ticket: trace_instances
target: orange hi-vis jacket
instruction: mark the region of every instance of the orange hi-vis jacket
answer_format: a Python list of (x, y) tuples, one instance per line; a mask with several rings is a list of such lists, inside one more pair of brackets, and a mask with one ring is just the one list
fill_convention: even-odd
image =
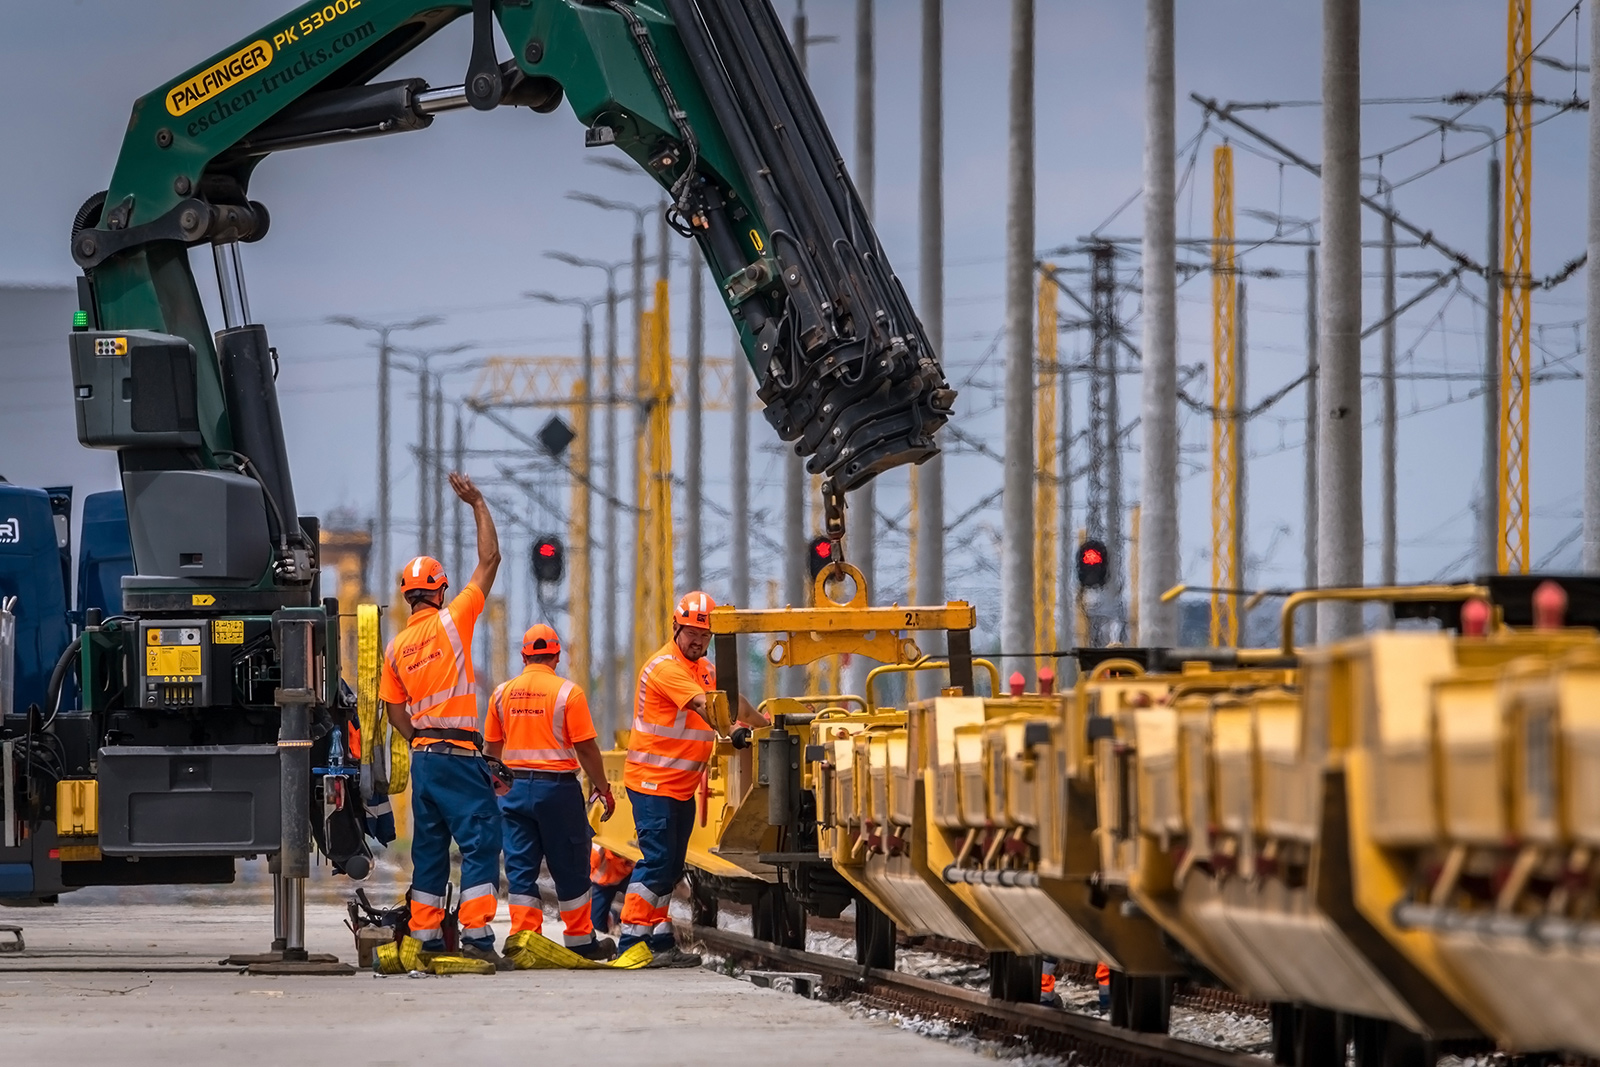
[(624, 775), (625, 787), (641, 792), (684, 800), (692, 798), (715, 747), (716, 734), (707, 722), (686, 705), (696, 697), (716, 689), (715, 669), (708, 659), (688, 660), (671, 640), (649, 658), (640, 673)]
[(486, 742), (504, 742), (501, 760), (510, 767), (555, 772), (578, 770), (575, 745), (596, 737), (585, 692), (576, 683), (560, 678), (551, 666), (536, 663), (527, 665), (522, 673), (498, 686), (489, 700), (484, 732)]
[(592, 884), (603, 886), (620, 886), (627, 881), (635, 865), (634, 861), (612, 852), (595, 842), (591, 847), (590, 880)]
[[(443, 610), (424, 607), (413, 612), (407, 625), (390, 643), (386, 651), (379, 696), (388, 703), (405, 704), (414, 729), (454, 729), (477, 731), (479, 724), (475, 677), (469, 653), (475, 624), (485, 605), (484, 593), (470, 582)], [(467, 741), (416, 738), (415, 745), (451, 744), (470, 749), (476, 747)]]

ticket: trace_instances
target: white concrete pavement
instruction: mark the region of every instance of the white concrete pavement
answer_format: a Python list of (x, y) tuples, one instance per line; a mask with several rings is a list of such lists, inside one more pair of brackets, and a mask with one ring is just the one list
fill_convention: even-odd
[[(549, 1062), (636, 1067), (671, 1067), (747, 1058), (766, 1067), (812, 1067), (842, 1061), (970, 1066), (984, 1057), (833, 1006), (763, 989), (703, 969), (687, 971), (540, 971), (458, 977), (249, 977), (215, 965), (228, 953), (263, 951), (271, 935), (270, 910), (259, 886), (178, 890), (93, 890), (65, 896), (54, 908), (0, 909), (0, 922), (24, 926), (28, 953), (0, 958), (0, 1062), (39, 1065), (115, 1062), (121, 1067), (175, 1067), (186, 1064), (373, 1065)], [(341, 888), (325, 885), (307, 909), (308, 948), (354, 962), (353, 940), (342, 924)], [(387, 904), (392, 887), (379, 885), (373, 902)]]

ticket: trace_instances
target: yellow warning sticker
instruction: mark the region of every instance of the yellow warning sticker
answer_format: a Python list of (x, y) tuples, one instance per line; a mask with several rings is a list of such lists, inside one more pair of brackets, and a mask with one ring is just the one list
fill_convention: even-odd
[(759, 253), (764, 252), (764, 243), (760, 235), (756, 229), (753, 228), (749, 230), (748, 235), (755, 250)]
[(213, 595), (209, 594), (192, 594), (192, 606), (200, 607), (211, 606), (215, 603), (215, 599)]
[(147, 648), (147, 662), (146, 675), (150, 677), (172, 678), (177, 677), (198, 677), (201, 673), (201, 648), (195, 645), (181, 646), (162, 645)]
[(224, 644), (239, 645), (243, 644), (244, 628), (244, 621), (240, 619), (220, 619), (212, 622), (212, 640), (214, 644), (222, 645)]

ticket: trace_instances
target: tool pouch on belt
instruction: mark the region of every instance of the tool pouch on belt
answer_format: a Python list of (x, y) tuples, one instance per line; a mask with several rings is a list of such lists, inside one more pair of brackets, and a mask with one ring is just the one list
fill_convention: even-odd
[(514, 783), (514, 778), (509, 768), (499, 759), (485, 754), (484, 758), (488, 766), (491, 778), (491, 784), (497, 796), (506, 796), (511, 790)]

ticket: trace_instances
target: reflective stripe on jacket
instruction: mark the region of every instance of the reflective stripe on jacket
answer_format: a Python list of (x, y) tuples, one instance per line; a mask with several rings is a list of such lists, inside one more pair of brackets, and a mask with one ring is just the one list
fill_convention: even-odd
[(627, 788), (684, 800), (693, 796), (714, 749), (716, 734), (707, 722), (687, 705), (696, 697), (715, 689), (715, 673), (708, 660), (688, 661), (671, 640), (647, 660), (640, 673), (624, 776)]
[(559, 677), (549, 665), (528, 664), (522, 674), (498, 686), (491, 697), (485, 725), (485, 741), (504, 743), (501, 759), (511, 767), (549, 771), (576, 771), (579, 766), (574, 745), (595, 737), (585, 693), (573, 682)]
[[(455, 729), (476, 731), (479, 727), (477, 693), (472, 662), (468, 653), (474, 624), (484, 604), (483, 594), (471, 584), (443, 610), (425, 608), (413, 613), (405, 629), (391, 641), (385, 653), (384, 675), (379, 693), (385, 701), (404, 705), (415, 729)], [(448, 743), (471, 749), (471, 742), (453, 740)]]

